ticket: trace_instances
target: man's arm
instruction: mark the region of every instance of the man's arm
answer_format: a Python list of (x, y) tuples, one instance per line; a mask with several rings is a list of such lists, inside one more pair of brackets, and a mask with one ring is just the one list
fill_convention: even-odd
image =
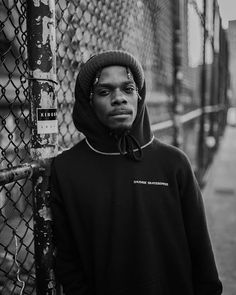
[(56, 262), (55, 260), (56, 275), (60, 283), (62, 284), (64, 293), (67, 295), (89, 295), (91, 294), (88, 287), (82, 267), (82, 266), (78, 251), (76, 249), (75, 244), (66, 213), (64, 204), (62, 198), (60, 194), (60, 188), (58, 183), (55, 168), (52, 164), (50, 188), (51, 186), (51, 206), (53, 221), (53, 229), (54, 239), (56, 250)]
[(186, 232), (188, 240), (192, 262), (193, 280), (195, 292), (196, 295), (218, 295), (222, 294), (222, 285), (219, 279), (211, 243), (208, 231), (204, 207), (203, 201), (200, 189), (189, 162), (186, 158), (184, 171), (182, 171), (180, 179), (180, 186), (182, 205), (182, 209)]

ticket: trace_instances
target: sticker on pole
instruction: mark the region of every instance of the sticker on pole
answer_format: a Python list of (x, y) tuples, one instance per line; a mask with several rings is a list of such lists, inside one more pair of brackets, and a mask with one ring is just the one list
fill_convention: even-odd
[(47, 109), (39, 108), (37, 110), (37, 133), (40, 134), (44, 134), (57, 133), (58, 131), (57, 112), (58, 111), (54, 108)]

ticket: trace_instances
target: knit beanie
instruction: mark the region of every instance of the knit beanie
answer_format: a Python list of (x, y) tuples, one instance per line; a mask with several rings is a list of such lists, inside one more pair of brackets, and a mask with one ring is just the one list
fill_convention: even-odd
[(112, 66), (117, 66), (115, 65), (127, 67), (131, 70), (136, 84), (139, 91), (143, 88), (144, 84), (144, 74), (143, 69), (139, 61), (131, 54), (125, 51), (119, 50), (113, 50), (111, 51), (106, 51), (95, 55), (90, 58), (86, 63), (82, 65), (79, 73), (77, 79), (77, 83), (79, 83), (85, 95), (88, 96), (89, 94), (97, 72), (105, 67)]

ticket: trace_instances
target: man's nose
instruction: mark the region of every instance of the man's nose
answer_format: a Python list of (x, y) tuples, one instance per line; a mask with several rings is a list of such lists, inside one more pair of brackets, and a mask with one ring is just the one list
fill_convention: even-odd
[(113, 105), (120, 104), (125, 104), (127, 103), (127, 99), (123, 92), (119, 89), (115, 89), (113, 93), (112, 98), (111, 104)]

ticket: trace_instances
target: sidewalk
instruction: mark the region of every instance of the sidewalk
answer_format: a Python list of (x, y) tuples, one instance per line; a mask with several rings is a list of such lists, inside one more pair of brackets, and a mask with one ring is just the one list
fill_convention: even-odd
[(213, 163), (206, 176), (206, 185), (203, 191), (203, 195), (209, 229), (211, 237), (216, 260), (220, 277), (222, 281), (224, 290), (223, 295), (236, 295), (236, 127), (230, 127), (228, 126), (222, 139), (217, 153), (215, 156)]

